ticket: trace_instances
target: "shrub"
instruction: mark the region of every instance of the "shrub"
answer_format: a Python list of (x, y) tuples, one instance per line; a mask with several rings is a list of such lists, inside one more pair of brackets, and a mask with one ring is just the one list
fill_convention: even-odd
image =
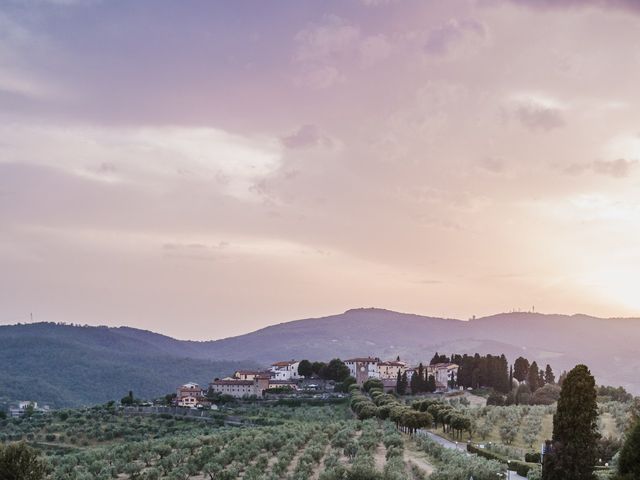
[(528, 451), (525, 455), (525, 461), (529, 463), (540, 463), (541, 461), (541, 454), (538, 452), (533, 453), (529, 452)]

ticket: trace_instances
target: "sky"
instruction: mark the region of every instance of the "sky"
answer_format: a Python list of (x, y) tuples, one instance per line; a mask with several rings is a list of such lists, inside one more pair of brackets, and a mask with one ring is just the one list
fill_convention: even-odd
[(466, 319), (515, 309), (611, 316), (640, 316), (637, 275), (640, 259), (640, 3), (635, 0), (359, 0), (319, 1), (1, 0), (0, 5), (0, 324), (39, 321), (135, 326), (182, 338), (211, 339), (245, 333), (270, 324), (373, 306), (427, 315)]

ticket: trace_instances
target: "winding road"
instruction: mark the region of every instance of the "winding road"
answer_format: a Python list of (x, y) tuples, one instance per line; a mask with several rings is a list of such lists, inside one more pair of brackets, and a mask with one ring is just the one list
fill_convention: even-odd
[[(417, 436), (418, 435), (427, 437), (444, 447), (450, 449), (456, 449), (471, 455), (471, 454), (466, 451), (466, 443), (462, 442), (453, 442), (434, 433), (423, 429), (420, 429), (416, 431)], [(519, 475), (513, 471), (509, 471), (506, 480), (528, 480), (524, 477)]]

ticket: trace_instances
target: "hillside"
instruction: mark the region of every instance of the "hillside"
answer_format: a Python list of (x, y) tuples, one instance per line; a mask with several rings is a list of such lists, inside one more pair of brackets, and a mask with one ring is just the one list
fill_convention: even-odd
[(398, 355), (412, 362), (428, 361), (434, 353), (505, 353), (511, 362), (520, 354), (543, 364), (550, 363), (557, 372), (580, 363), (588, 364), (601, 384), (622, 385), (636, 393), (640, 393), (640, 382), (636, 373), (640, 365), (640, 319), (603, 319), (582, 315), (546, 315), (535, 313), (508, 313), (467, 321), (419, 316), (378, 309), (354, 309), (338, 315), (300, 320), (270, 326), (245, 335), (213, 341), (181, 341), (160, 334), (132, 328), (83, 327), (49, 324), (0, 326), (0, 397), (24, 398), (27, 392), (42, 401), (74, 405), (97, 402), (120, 397), (130, 388), (142, 396), (150, 397), (170, 391), (179, 383), (190, 380), (206, 383), (213, 377), (227, 374), (240, 366), (267, 365), (274, 360), (296, 358), (324, 359), (368, 355), (392, 358)]
[[(165, 348), (144, 339), (145, 333), (141, 331), (137, 337), (124, 334), (122, 330), (103, 327), (82, 327), (41, 323), (30, 325), (1, 326), (0, 334), (0, 401), (23, 399), (31, 399), (57, 406), (75, 406), (99, 403), (123, 397), (130, 389), (143, 398), (152, 398), (173, 391), (177, 385), (192, 380), (205, 384), (215, 377), (227, 374), (238, 368), (255, 366), (253, 362), (215, 361), (198, 358), (190, 358), (175, 349)], [(169, 343), (178, 341), (165, 337)]]
[(379, 309), (354, 309), (341, 314), (322, 318), (301, 320), (275, 325), (241, 336), (204, 343), (201, 347), (208, 350), (207, 359), (238, 358), (238, 352), (251, 352), (253, 360), (264, 363), (276, 358), (321, 358), (359, 356), (369, 354), (390, 358), (400, 355), (410, 361), (428, 361), (435, 351), (443, 353), (480, 353), (505, 354), (512, 362), (519, 354), (544, 364), (550, 363), (556, 371), (570, 368), (579, 363), (587, 363), (602, 384), (622, 385), (634, 392), (640, 393), (640, 382), (636, 373), (640, 365), (640, 319), (604, 319), (583, 315), (566, 315), (531, 313), (505, 313), (467, 321), (420, 316)]

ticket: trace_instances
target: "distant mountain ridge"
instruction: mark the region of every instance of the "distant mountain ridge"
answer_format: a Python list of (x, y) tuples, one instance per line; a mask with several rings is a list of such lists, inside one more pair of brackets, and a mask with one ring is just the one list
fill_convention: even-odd
[[(0, 397), (11, 391), (24, 392), (29, 384), (37, 385), (40, 392), (57, 392), (56, 403), (72, 404), (96, 402), (120, 397), (129, 389), (147, 397), (171, 391), (179, 382), (191, 380), (205, 382), (216, 376), (225, 375), (242, 366), (265, 366), (276, 360), (305, 358), (322, 360), (372, 354), (384, 358), (399, 356), (412, 362), (428, 362), (434, 353), (506, 354), (511, 363), (519, 354), (543, 364), (550, 363), (556, 372), (583, 362), (590, 367), (601, 384), (622, 385), (635, 393), (640, 393), (640, 380), (636, 373), (640, 367), (640, 319), (603, 319), (585, 315), (562, 315), (531, 313), (506, 313), (465, 321), (401, 313), (380, 309), (363, 308), (321, 318), (311, 318), (272, 325), (247, 334), (213, 341), (183, 341), (153, 332), (127, 327), (85, 327), (51, 324), (0, 326), (0, 360), (4, 366), (0, 375)], [(77, 378), (88, 392), (79, 394), (71, 390)]]
[(249, 361), (215, 361), (188, 354), (188, 344), (180, 349), (180, 341), (142, 330), (99, 327), (85, 327), (48, 323), (0, 326), (0, 403), (19, 400), (33, 400), (59, 407), (89, 405), (123, 397), (129, 390), (133, 390), (135, 395), (144, 398), (153, 398), (174, 391), (177, 386), (187, 381), (196, 381), (205, 385), (215, 377), (225, 375), (236, 369), (257, 367), (257, 363)]

